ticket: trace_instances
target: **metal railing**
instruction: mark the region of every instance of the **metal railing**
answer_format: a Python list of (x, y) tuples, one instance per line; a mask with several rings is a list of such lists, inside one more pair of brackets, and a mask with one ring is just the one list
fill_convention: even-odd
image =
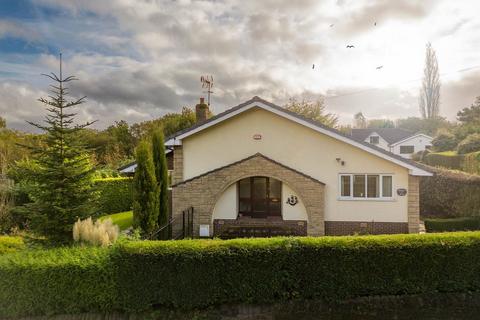
[(174, 223), (179, 219), (177, 218), (170, 218), (168, 222), (146, 238), (149, 240), (152, 240), (156, 238), (160, 232), (166, 229), (168, 230), (169, 239), (173, 240), (189, 238), (193, 238), (193, 222), (194, 208), (190, 207), (182, 212), (182, 228), (181, 232), (176, 235), (173, 235), (173, 227)]

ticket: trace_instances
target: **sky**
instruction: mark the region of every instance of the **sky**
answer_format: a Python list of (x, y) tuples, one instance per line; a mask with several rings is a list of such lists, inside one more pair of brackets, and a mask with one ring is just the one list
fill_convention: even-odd
[(442, 83), (440, 114), (453, 121), (457, 111), (472, 104), (476, 96), (480, 96), (480, 26), (480, 2), (476, 0), (424, 0), (420, 1), (398, 0), (275, 0), (175, 1), (153, 0), (0, 0), (0, 116), (6, 118), (9, 127), (21, 130), (33, 130), (25, 121), (42, 121), (46, 111), (37, 99), (48, 95), (49, 80), (42, 73), (58, 72), (58, 54), (62, 52), (64, 73), (75, 75), (79, 80), (71, 84), (70, 91), (74, 97), (87, 96), (87, 102), (77, 109), (79, 122), (97, 120), (95, 127), (102, 129), (121, 119), (131, 123), (153, 119), (169, 112), (179, 112), (183, 106), (193, 107), (204, 93), (200, 81), (201, 75), (213, 75), (214, 83), (211, 108), (214, 113), (219, 113), (256, 95), (283, 106), (291, 98), (317, 99), (325, 95), (327, 111), (338, 115), (342, 124), (351, 124), (354, 114), (360, 111), (368, 118), (387, 118), (394, 119), (420, 115), (418, 107), (418, 94), (422, 78), (426, 43), (430, 41), (437, 54)]

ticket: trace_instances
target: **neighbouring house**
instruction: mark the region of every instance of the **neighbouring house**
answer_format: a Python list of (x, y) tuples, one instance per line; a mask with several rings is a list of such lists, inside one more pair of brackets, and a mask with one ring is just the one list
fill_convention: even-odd
[(400, 128), (374, 128), (370, 129), (352, 129), (351, 134), (352, 138), (356, 140), (369, 143), (388, 151), (406, 158), (411, 158), (414, 153), (428, 149), (431, 147), (433, 138), (423, 133), (416, 133)]
[(173, 235), (180, 233), (185, 229), (184, 213), (193, 211), (192, 231), (195, 237), (209, 237), (216, 236), (226, 238), (249, 236), (295, 235), (321, 236), (326, 235), (405, 233), (417, 233), (419, 229), (419, 180), (421, 176), (432, 176), (430, 172), (414, 162), (380, 147), (380, 138), (390, 145), (409, 139), (407, 134), (394, 142), (377, 131), (379, 142), (375, 145), (343, 134), (338, 131), (298, 115), (258, 97), (255, 97), (209, 119), (208, 107), (202, 99), (196, 107), (197, 124), (166, 139), (166, 145), (172, 158), (172, 203)]

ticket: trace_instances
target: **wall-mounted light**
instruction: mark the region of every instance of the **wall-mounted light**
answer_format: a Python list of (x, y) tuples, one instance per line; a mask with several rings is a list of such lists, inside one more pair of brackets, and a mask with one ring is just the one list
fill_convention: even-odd
[(341, 158), (336, 158), (336, 161), (342, 165), (343, 167), (345, 165), (345, 161), (341, 160)]

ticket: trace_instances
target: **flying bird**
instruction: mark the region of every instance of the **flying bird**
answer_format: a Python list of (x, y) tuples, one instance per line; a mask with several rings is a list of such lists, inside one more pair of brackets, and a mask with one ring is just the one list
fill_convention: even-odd
[(315, 64), (313, 64), (312, 67), (313, 70), (315, 68)]
[(383, 64), (382, 66), (377, 66), (376, 69), (379, 70), (383, 68)]
[(377, 22), (375, 22), (374, 25), (375, 27), (377, 24)]
[(347, 45), (346, 48), (355, 48), (354, 45)]
[(330, 24), (330, 27), (333, 27), (334, 25), (335, 24)]

